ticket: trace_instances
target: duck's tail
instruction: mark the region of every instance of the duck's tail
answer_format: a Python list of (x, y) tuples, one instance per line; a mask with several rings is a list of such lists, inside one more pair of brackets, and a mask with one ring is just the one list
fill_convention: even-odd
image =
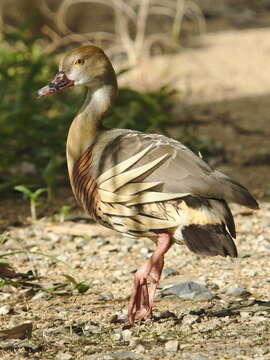
[(185, 212), (184, 221), (176, 233), (181, 232), (181, 239), (192, 252), (212, 256), (220, 255), (225, 256), (237, 257), (237, 249), (233, 240), (236, 237), (234, 221), (231, 212), (229, 208), (224, 200), (207, 199), (189, 196), (184, 199), (185, 204), (181, 206), (183, 212)]

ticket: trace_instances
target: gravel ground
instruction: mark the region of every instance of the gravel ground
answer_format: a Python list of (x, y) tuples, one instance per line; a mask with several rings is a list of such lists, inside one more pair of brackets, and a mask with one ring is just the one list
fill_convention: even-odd
[[(260, 211), (252, 212), (238, 206), (233, 206), (238, 233), (237, 242), (240, 258), (234, 259), (202, 257), (192, 254), (183, 246), (173, 246), (166, 256), (165, 269), (156, 299), (153, 319), (130, 326), (120, 321), (126, 313), (133, 273), (151, 253), (154, 245), (150, 240), (125, 238), (96, 225), (76, 222), (52, 223), (45, 220), (22, 227), (11, 227), (1, 248), (1, 253), (21, 250), (26, 252), (11, 255), (5, 259), (15, 268), (16, 274), (9, 268), (9, 276), (13, 276), (12, 281), (17, 281), (18, 288), (8, 284), (2, 286), (0, 294), (0, 313), (2, 330), (26, 323), (30, 333), (24, 329), (20, 335), (23, 339), (14, 339), (14, 333), (0, 331), (0, 359), (55, 359), (59, 360), (80, 359), (189, 359), (197, 360), (212, 359), (270, 359), (270, 342), (269, 338), (270, 322), (270, 278), (268, 269), (270, 245), (270, 203), (262, 203)], [(85, 285), (89, 281), (89, 290), (83, 294), (78, 291), (80, 282)], [(65, 274), (72, 276), (73, 285)], [(31, 323), (33, 328), (31, 338), (27, 339), (31, 332)], [(38, 279), (33, 278), (33, 273), (38, 274)], [(185, 283), (173, 288), (169, 286)]]

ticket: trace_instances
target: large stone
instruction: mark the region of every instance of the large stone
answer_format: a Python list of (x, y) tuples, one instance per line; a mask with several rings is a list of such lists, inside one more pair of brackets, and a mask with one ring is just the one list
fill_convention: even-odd
[(211, 293), (210, 293), (206, 286), (203, 285), (192, 281), (188, 281), (186, 282), (170, 286), (162, 289), (161, 291), (161, 295), (164, 296), (173, 296), (178, 297), (184, 300), (195, 300), (199, 301), (204, 300), (209, 300), (213, 298), (215, 296)]

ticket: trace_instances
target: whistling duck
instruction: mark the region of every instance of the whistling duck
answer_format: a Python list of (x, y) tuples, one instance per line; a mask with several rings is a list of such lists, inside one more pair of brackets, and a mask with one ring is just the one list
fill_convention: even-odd
[[(135, 237), (148, 237), (156, 243), (156, 249), (149, 260), (136, 272), (129, 305), (128, 316), (131, 323), (138, 319), (145, 319), (151, 316), (155, 291), (159, 281), (164, 264), (164, 255), (174, 243), (185, 244), (192, 252), (213, 256), (217, 255), (236, 257), (237, 251), (233, 238), (235, 238), (235, 224), (227, 202), (232, 202), (256, 209), (259, 205), (245, 187), (218, 171), (214, 170), (185, 146), (177, 141), (162, 135), (143, 133), (126, 129), (105, 129), (102, 125), (102, 119), (112, 105), (117, 93), (117, 80), (111, 62), (101, 49), (95, 46), (82, 46), (68, 53), (60, 63), (60, 68), (53, 81), (38, 91), (39, 96), (51, 94), (72, 86), (83, 85), (89, 89), (84, 105), (70, 126), (67, 141), (67, 161), (70, 180), (73, 191), (77, 200), (90, 215), (99, 223), (121, 233)], [(147, 279), (152, 283), (148, 288)]]

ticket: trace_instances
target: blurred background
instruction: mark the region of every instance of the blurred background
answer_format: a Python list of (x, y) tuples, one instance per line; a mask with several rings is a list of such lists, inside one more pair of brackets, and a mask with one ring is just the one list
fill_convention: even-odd
[[(76, 206), (68, 183), (65, 159), (65, 142), (69, 125), (82, 103), (85, 95), (84, 89), (73, 89), (54, 96), (38, 99), (36, 91), (53, 78), (60, 58), (64, 52), (81, 44), (93, 43), (103, 48), (110, 58), (118, 75), (120, 90), (116, 104), (105, 120), (105, 126), (128, 128), (149, 132), (159, 132), (180, 140), (202, 155), (209, 163), (242, 182), (260, 199), (270, 198), (269, 106), (270, 80), (270, 0), (58, 0), (0, 0), (0, 88), (1, 92), (0, 115), (0, 169), (1, 213), (0, 226), (4, 229), (10, 222), (23, 221), (25, 216), (40, 217), (57, 213), (65, 214)], [(33, 206), (29, 210), (28, 203), (29, 198)]]

